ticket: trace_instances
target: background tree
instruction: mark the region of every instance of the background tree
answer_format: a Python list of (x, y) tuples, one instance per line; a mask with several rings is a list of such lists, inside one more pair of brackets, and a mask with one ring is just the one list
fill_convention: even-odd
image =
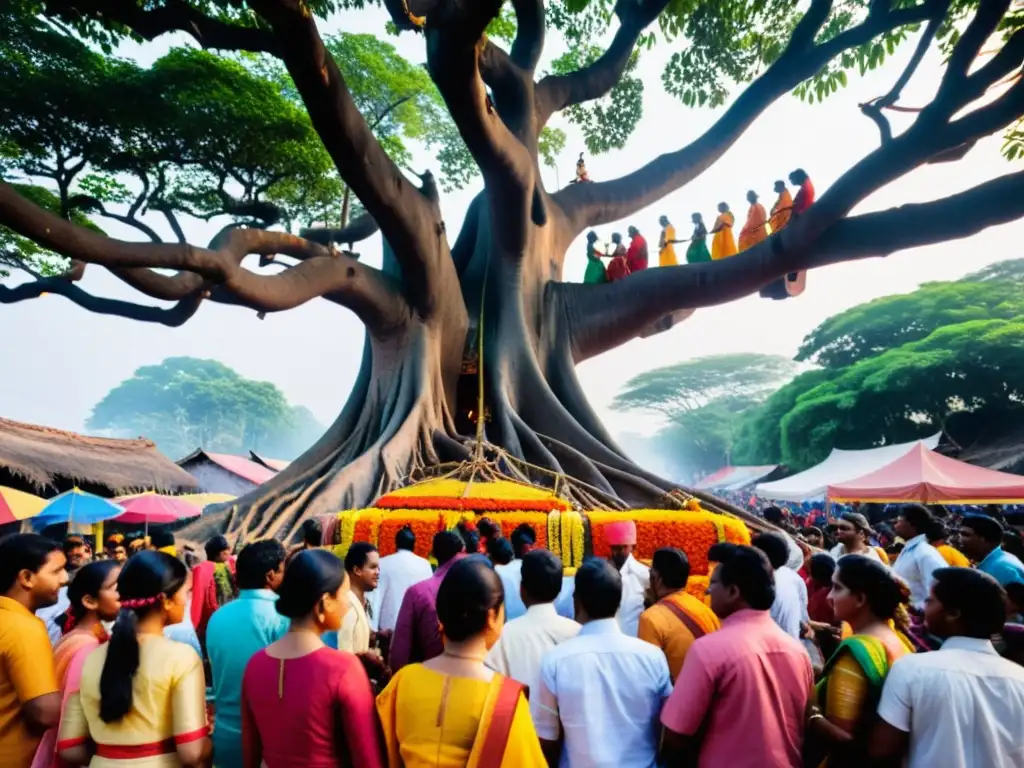
[(180, 459), (200, 447), (210, 451), (244, 455), (253, 450), (275, 458), (292, 459), (320, 436), (324, 429), (305, 407), (289, 405), (280, 390), (272, 383), (246, 379), (221, 362), (185, 357), (167, 358), (158, 365), (144, 366), (109, 392), (94, 408), (87, 422), (87, 428), (119, 437), (147, 437), (153, 440), (161, 451), (173, 459)]
[[(38, 13), (108, 46), (128, 32), (149, 40), (168, 32), (186, 32), (207, 49), (263, 54), (281, 60), (334, 169), (386, 237), (383, 269), (376, 269), (307, 238), (255, 226), (235, 226), (206, 246), (116, 240), (82, 230), (0, 184), (0, 224), (67, 258), (109, 269), (152, 298), (175, 302), (170, 309), (90, 298), (79, 286), (49, 278), (0, 291), (0, 300), (11, 303), (54, 291), (97, 310), (157, 322), (182, 323), (207, 300), (238, 304), (260, 313), (284, 311), (320, 296), (353, 310), (368, 328), (363, 367), (346, 408), (317, 444), (269, 483), (237, 501), (255, 535), (287, 533), (303, 515), (362, 505), (431, 466), (450, 461), (490, 460), (492, 470), (534, 477), (525, 465), (544, 468), (537, 480), (565, 477), (559, 489), (583, 505), (678, 504), (677, 485), (640, 469), (617, 447), (588, 405), (573, 366), (698, 308), (746, 296), (785, 274), (961, 237), (1024, 215), (1024, 173), (1014, 172), (946, 198), (858, 216), (850, 211), (874, 192), (928, 162), (959, 160), (981, 137), (1008, 131), (1024, 113), (1024, 83), (1011, 80), (1024, 62), (1024, 12), (1006, 0), (879, 2), (872, 0), (812, 0), (807, 6), (791, 2), (627, 0), (511, 0), (512, 25), (502, 0), (383, 0), (396, 30), (423, 34), (428, 72), (484, 181), (458, 235), (447, 232), (438, 203), (440, 191), (431, 175), (413, 185), (374, 137), (316, 20), (358, 0), (251, 0), (243, 6), (224, 0), (158, 0), (141, 6), (130, 0), (52, 0), (43, 7), (21, 0), (13, 7)], [(918, 47), (889, 93), (863, 108), (880, 131), (880, 147), (859, 160), (783, 231), (730, 260), (642, 272), (610, 285), (569, 285), (560, 281), (565, 252), (580, 233), (632, 215), (696, 178), (739, 140), (748, 126), (776, 99), (794, 90), (815, 101), (842, 87), (847, 72), (879, 66), (889, 50), (918, 29)], [(728, 83), (749, 83), (703, 135), (618, 179), (548, 190), (540, 173), (539, 143), (542, 131), (558, 113), (611, 105), (639, 49), (653, 43), (649, 27), (655, 22), (677, 48), (664, 82), (688, 104), (725, 104)], [(897, 135), (886, 117), (927, 49), (935, 43), (949, 55), (935, 97)], [(579, 69), (538, 72), (548, 32), (561, 34), (578, 53), (602, 38), (589, 30), (615, 29), (611, 44), (598, 56), (578, 55)], [(276, 274), (255, 274), (242, 265), (249, 254), (281, 264)], [(604, 120), (609, 146), (622, 139), (619, 120)], [(486, 34), (498, 25), (511, 44)], [(355, 243), (352, 232), (327, 240)]]
[(992, 275), (1015, 275), (1016, 262), (1008, 262), (955, 282), (926, 284), (913, 293), (886, 297), (855, 307), (825, 321), (806, 337), (797, 358), (814, 361), (826, 367), (801, 374), (768, 398), (764, 404), (740, 416), (736, 449), (737, 460), (746, 463), (784, 463), (799, 470), (823, 460), (833, 447), (859, 449), (916, 439), (942, 431), (955, 443), (968, 448), (976, 439), (1008, 433), (1024, 424), (1024, 407), (1022, 370), (1024, 298), (1020, 282), (988, 278)]
[(741, 415), (760, 403), (795, 372), (795, 364), (783, 357), (753, 353), (739, 353), (704, 357), (647, 371), (632, 378), (612, 402), (613, 409), (624, 411), (649, 411), (666, 417), (671, 423), (654, 437), (655, 447), (661, 451), (678, 476), (701, 477), (729, 463)]

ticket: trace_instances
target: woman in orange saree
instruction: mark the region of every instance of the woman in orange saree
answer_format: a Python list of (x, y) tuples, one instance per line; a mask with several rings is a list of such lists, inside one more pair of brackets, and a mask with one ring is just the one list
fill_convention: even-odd
[[(67, 703), (72, 694), (78, 691), (85, 658), (108, 637), (102, 623), (116, 619), (120, 606), (117, 581), (121, 568), (120, 564), (112, 559), (88, 563), (78, 571), (68, 589), (69, 608), (56, 620), (61, 624), (62, 636), (54, 650), (55, 671), (62, 697), (61, 713), (62, 717)], [(41, 741), (31, 768), (57, 768), (64, 764), (55, 754), (59, 725), (48, 730)]]
[(792, 215), (793, 203), (792, 197), (784, 181), (780, 180), (775, 182), (774, 189), (778, 197), (771, 210), (770, 224), (772, 233), (777, 232), (787, 225)]
[(747, 192), (747, 199), (750, 204), (747, 220), (739, 236), (739, 251), (743, 251), (765, 240), (768, 236), (766, 212), (764, 206), (759, 203), (757, 194), (752, 190)]
[(377, 699), (377, 708), (383, 728), (389, 764), (392, 768), (541, 768), (547, 765), (533, 725), (522, 685), (489, 670), (483, 663), (488, 650), (497, 640), (504, 622), (503, 592), (500, 579), (487, 561), (473, 556), (456, 563), (446, 575), (437, 595), (437, 611), (444, 639), (444, 654), (424, 663), (404, 666)]
[(735, 222), (734, 215), (730, 212), (727, 204), (723, 202), (718, 205), (719, 214), (711, 231), (713, 235), (711, 254), (712, 260), (718, 260), (732, 256), (738, 252), (732, 229)]

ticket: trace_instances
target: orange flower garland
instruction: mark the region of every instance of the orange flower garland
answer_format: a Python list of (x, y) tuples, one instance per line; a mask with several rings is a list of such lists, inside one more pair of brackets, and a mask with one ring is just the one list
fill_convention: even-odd
[(594, 556), (610, 557), (611, 550), (604, 533), (604, 524), (628, 518), (635, 521), (637, 528), (637, 545), (633, 556), (640, 560), (649, 561), (658, 547), (673, 546), (684, 550), (689, 558), (692, 574), (707, 575), (709, 566), (706, 554), (712, 545), (723, 540), (734, 541), (738, 543), (749, 543), (749, 534), (743, 524), (737, 520), (739, 527), (731, 525), (732, 520), (724, 516), (712, 514), (703, 510), (695, 511), (691, 508), (683, 510), (632, 510), (624, 512), (587, 512), (591, 527), (591, 539)]
[[(543, 548), (548, 548), (548, 514), (537, 512), (511, 512), (492, 516), (493, 520), (501, 526), (502, 537), (510, 538), (515, 529), (521, 524), (526, 523), (532, 528), (536, 536), (536, 547)], [(556, 511), (549, 514), (560, 514)]]
[[(395, 552), (395, 535), (408, 525), (416, 537), (415, 553), (429, 558), (434, 533), (455, 528), (460, 521), (474, 521), (485, 514), (500, 526), (502, 535), (509, 538), (517, 526), (526, 522), (536, 532), (537, 546), (549, 548), (561, 558), (567, 576), (582, 564), (585, 550), (599, 557), (608, 557), (611, 551), (603, 531), (606, 523), (628, 519), (635, 520), (637, 527), (636, 559), (649, 562), (658, 547), (673, 546), (683, 549), (690, 559), (692, 576), (688, 591), (702, 598), (710, 566), (707, 559), (708, 549), (717, 542), (726, 541), (749, 545), (750, 533), (742, 521), (723, 515), (713, 514), (701, 508), (698, 499), (689, 499), (684, 510), (631, 510), (623, 512), (594, 511), (581, 514), (546, 490), (512, 482), (484, 482), (468, 485), (462, 481), (443, 479), (423, 483), (401, 489), (380, 499), (375, 507), (361, 510), (347, 510), (338, 514), (338, 545), (332, 549), (342, 558), (353, 541), (368, 541), (377, 545), (383, 557)], [(589, 551), (585, 540), (590, 535)]]

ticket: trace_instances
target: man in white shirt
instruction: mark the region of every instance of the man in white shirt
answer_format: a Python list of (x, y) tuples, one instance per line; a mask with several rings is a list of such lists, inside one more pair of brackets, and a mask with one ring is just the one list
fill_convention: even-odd
[(673, 690), (665, 657), (657, 647), (623, 633), (615, 619), (623, 594), (622, 576), (605, 560), (593, 559), (581, 566), (576, 575), (575, 612), (583, 626), (578, 636), (564, 641), (544, 656), (536, 689), (530, 693), (531, 716), (550, 766), (600, 768), (651, 768), (656, 765), (660, 738), (660, 711)]
[(431, 577), (433, 572), (428, 560), (414, 554), (416, 538), (411, 528), (406, 525), (395, 535), (396, 553), (380, 558), (378, 588), (369, 594), (369, 601), (373, 614), (371, 625), (376, 631), (393, 631), (396, 625), (399, 611), (406, 591), (412, 586)]
[(505, 595), (505, 611), (506, 621), (511, 621), (524, 615), (527, 609), (520, 595), (520, 588), (522, 580), (522, 566), (524, 556), (536, 546), (536, 534), (534, 530), (529, 524), (523, 523), (514, 530), (510, 538), (513, 550), (514, 558), (510, 563), (502, 565), (495, 565), (495, 570), (502, 582)]
[(639, 618), (645, 609), (644, 599), (650, 582), (649, 568), (638, 562), (633, 556), (637, 535), (635, 522), (629, 519), (604, 524), (604, 534), (611, 550), (610, 562), (620, 572), (622, 584), (622, 593), (621, 602), (616, 617), (623, 633), (635, 638), (638, 633)]
[(902, 507), (894, 528), (895, 533), (907, 542), (892, 568), (893, 572), (907, 583), (910, 590), (910, 604), (917, 611), (922, 611), (931, 587), (933, 571), (947, 567), (947, 563), (939, 552), (928, 543), (926, 535), (933, 523), (934, 518), (928, 509), (918, 504), (909, 504)]
[(581, 628), (577, 622), (558, 615), (552, 603), (561, 591), (563, 566), (560, 559), (548, 550), (533, 550), (522, 558), (521, 596), (527, 610), (524, 615), (507, 623), (498, 640), (489, 652), (486, 661), (488, 667), (523, 684), (529, 689), (536, 690), (542, 657), (561, 642), (577, 636)]
[(809, 619), (808, 610), (808, 597), (805, 583), (798, 573), (787, 566), (788, 556), (788, 547), (782, 534), (764, 533), (755, 537), (752, 541), (752, 546), (764, 552), (774, 570), (775, 586), (775, 597), (770, 612), (772, 618), (783, 631), (798, 640), (802, 638)]
[(1024, 668), (998, 656), (989, 638), (1002, 629), (1005, 618), (1004, 591), (992, 577), (981, 572), (963, 568), (944, 568), (934, 571), (934, 585), (925, 607), (925, 622), (929, 632), (945, 640), (939, 651), (908, 655), (896, 661), (886, 679), (878, 709), (879, 720), (871, 737), (870, 750), (873, 758), (896, 760), (904, 758), (907, 768), (1017, 768), (1024, 766), (1024, 742), (1020, 731), (1024, 718)]

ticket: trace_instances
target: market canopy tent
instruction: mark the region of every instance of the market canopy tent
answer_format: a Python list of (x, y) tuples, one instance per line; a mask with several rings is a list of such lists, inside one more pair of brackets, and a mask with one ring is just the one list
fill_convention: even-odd
[(722, 468), (700, 480), (695, 487), (702, 490), (739, 490), (767, 477), (776, 470), (777, 465), (765, 465), (761, 466), (729, 466)]
[(972, 465), (941, 455), (918, 444), (906, 454), (887, 465), (854, 480), (829, 486), (828, 497), (836, 501), (857, 501), (883, 503), (918, 502), (932, 504), (972, 504), (991, 503), (1010, 504), (1024, 501), (1024, 477)]
[(938, 445), (940, 433), (922, 440), (857, 451), (834, 449), (825, 461), (805, 471), (779, 481), (759, 484), (755, 489), (757, 496), (771, 500), (799, 502), (823, 499), (830, 485), (836, 485), (850, 481), (881, 468), (910, 452), (915, 446), (922, 445), (930, 450)]

